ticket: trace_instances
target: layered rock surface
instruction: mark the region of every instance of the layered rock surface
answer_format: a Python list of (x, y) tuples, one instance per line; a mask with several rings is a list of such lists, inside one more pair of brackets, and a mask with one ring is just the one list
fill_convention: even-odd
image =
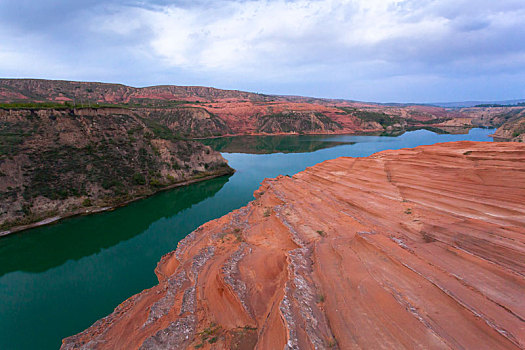
[(182, 349), (186, 348), (223, 349), (417, 349), (525, 349), (525, 181), (525, 146), (515, 143), (489, 143), (457, 142), (378, 153), (366, 158), (340, 158), (319, 164), (293, 176), (264, 181), (250, 204), (223, 217), (203, 225), (178, 244), (177, 250), (163, 257), (156, 270), (160, 284), (132, 297), (117, 307), (114, 312), (83, 332), (64, 340), (62, 349)]
[(409, 130), (425, 128), (441, 132), (464, 132), (466, 128), (477, 126), (498, 127), (514, 115), (515, 110), (525, 110), (523, 107), (493, 107), (454, 109), (423, 105), (382, 105), (373, 103), (294, 96), (278, 96), (194, 86), (157, 86), (138, 88), (118, 84), (30, 79), (0, 79), (0, 108), (7, 108), (38, 103), (66, 104), (78, 107), (99, 107), (108, 106), (125, 108), (145, 118), (153, 118), (169, 128), (176, 134), (186, 137), (203, 137), (233, 135), (302, 133), (309, 134), (359, 133), (398, 134)]

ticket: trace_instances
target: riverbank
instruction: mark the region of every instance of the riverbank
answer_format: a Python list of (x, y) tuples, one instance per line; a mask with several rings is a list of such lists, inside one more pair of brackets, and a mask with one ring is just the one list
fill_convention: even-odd
[(82, 346), (92, 349), (147, 349), (166, 348), (187, 349), (211, 347), (239, 349), (238, 343), (264, 349), (301, 348), (379, 348), (386, 343), (395, 348), (443, 348), (453, 344), (459, 348), (518, 349), (525, 345), (525, 337), (521, 331), (520, 301), (525, 279), (516, 277), (524, 268), (525, 182), (525, 145), (517, 143), (468, 142), (460, 141), (378, 152), (366, 158), (343, 157), (323, 162), (294, 175), (264, 180), (248, 205), (200, 226), (178, 244), (177, 249), (163, 257), (155, 270), (159, 284), (124, 301), (112, 313), (81, 333), (64, 339), (62, 349), (76, 349)]
[[(493, 141), (488, 135), (495, 130), (475, 129), (464, 135), (438, 134), (423, 130), (410, 132), (398, 137), (366, 136), (335, 136), (301, 137), (302, 154), (291, 152), (296, 145), (296, 136), (279, 136), (279, 142), (265, 142), (265, 154), (227, 153), (222, 154), (230, 166), (236, 170), (234, 175), (199, 182), (160, 193), (117, 209), (95, 215), (79, 216), (4, 237), (0, 241), (0, 314), (9, 316), (0, 319), (0, 348), (23, 350), (57, 350), (64, 338), (82, 331), (99, 319), (109, 314), (124, 300), (158, 283), (153, 271), (161, 257), (176, 248), (179, 242), (204, 223), (221, 217), (253, 201), (253, 194), (265, 178), (274, 178), (280, 175), (293, 175), (323, 161), (340, 157), (366, 157), (374, 153), (389, 149), (411, 148), (421, 145), (465, 140), (480, 141)], [(318, 139), (322, 139), (333, 146), (318, 148)], [(271, 148), (283, 141), (288, 153), (283, 153), (281, 148)], [(32, 333), (32, 337), (27, 337), (28, 328)]]
[(77, 216), (96, 214), (113, 210), (127, 205), (133, 202), (153, 196), (161, 192), (195, 183), (212, 179), (218, 177), (231, 175), (235, 173), (235, 170), (230, 168), (231, 170), (220, 171), (209, 175), (200, 175), (196, 178), (169, 185), (158, 189), (158, 190), (147, 195), (141, 195), (127, 201), (122, 202), (112, 206), (80, 208), (73, 211), (54, 216), (47, 217), (37, 222), (24, 225), (15, 226), (6, 230), (0, 232), (0, 238), (15, 233), (34, 228), (53, 224), (65, 219)]

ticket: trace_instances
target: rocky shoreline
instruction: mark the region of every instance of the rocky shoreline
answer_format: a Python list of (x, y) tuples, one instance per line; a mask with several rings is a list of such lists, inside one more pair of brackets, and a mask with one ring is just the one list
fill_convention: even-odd
[(519, 349), (525, 347), (522, 292), (525, 287), (525, 205), (525, 145), (518, 143), (494, 143), (461, 141), (378, 153), (366, 158), (341, 158), (323, 162), (291, 177), (284, 176), (265, 180), (248, 205), (201, 226), (179, 243), (177, 250), (163, 257), (155, 270), (160, 284), (126, 300), (111, 314), (84, 331), (63, 341), (62, 349), (153, 349), (157, 348), (248, 349), (339, 349), (362, 348), (433, 348)]
[(16, 226), (4, 231), (0, 231), (0, 237), (1, 237), (38, 227), (54, 224), (71, 217), (90, 215), (114, 210), (132, 203), (155, 195), (161, 192), (203, 181), (209, 180), (217, 177), (233, 175), (235, 171), (234, 169), (230, 169), (207, 176), (200, 177), (196, 179), (192, 179), (169, 185), (158, 190), (146, 196), (140, 196), (113, 206), (99, 207), (92, 207), (79, 209), (71, 212), (52, 217), (46, 218), (40, 221), (26, 225)]

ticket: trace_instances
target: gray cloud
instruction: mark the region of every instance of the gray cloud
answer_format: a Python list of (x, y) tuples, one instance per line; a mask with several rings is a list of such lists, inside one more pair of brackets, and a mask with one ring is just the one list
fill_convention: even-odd
[(37, 2), (30, 0), (4, 0), (0, 12), (0, 75), (111, 81), (135, 85), (172, 84), (208, 85), (273, 93), (299, 94), (369, 100), (430, 101), (445, 100), (519, 98), (525, 96), (525, 23), (525, 4), (520, 0), (330, 0), (175, 1), (93, 0), (50, 0)]

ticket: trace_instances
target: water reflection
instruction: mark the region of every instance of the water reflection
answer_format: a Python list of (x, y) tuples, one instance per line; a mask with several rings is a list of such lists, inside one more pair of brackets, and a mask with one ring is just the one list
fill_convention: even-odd
[(313, 152), (322, 149), (351, 144), (351, 142), (335, 141), (319, 135), (289, 135), (267, 136), (241, 136), (217, 138), (214, 139), (200, 140), (205, 144), (220, 152), (233, 153), (260, 154), (283, 153), (300, 153)]
[(228, 181), (228, 177), (221, 177), (212, 180), (203, 182), (161, 193), (112, 212), (70, 219), (56, 225), (44, 227), (6, 237), (0, 240), (0, 276), (12, 271), (42, 272), (59, 265), (70, 259), (75, 260), (95, 253), (129, 239), (143, 232), (154, 222), (164, 217), (172, 216), (217, 193), (224, 185)]
[[(342, 156), (363, 157), (382, 150), (461, 140), (492, 141), (489, 136), (494, 130), (473, 129), (466, 135), (438, 135), (425, 130), (409, 132), (397, 137), (363, 136), (264, 136), (252, 152), (266, 154), (225, 153), (230, 165), (237, 170), (233, 176), (214, 179), (157, 195), (111, 212), (66, 220), (54, 226), (43, 227), (0, 239), (0, 349), (55, 349), (59, 347), (61, 339), (81, 331), (108, 314), (125, 299), (157, 283), (153, 270), (162, 255), (176, 248), (178, 242), (198, 226), (244, 205), (253, 198), (253, 192), (264, 178), (287, 174), (292, 175), (320, 162)], [(243, 137), (229, 143), (241, 145)]]

